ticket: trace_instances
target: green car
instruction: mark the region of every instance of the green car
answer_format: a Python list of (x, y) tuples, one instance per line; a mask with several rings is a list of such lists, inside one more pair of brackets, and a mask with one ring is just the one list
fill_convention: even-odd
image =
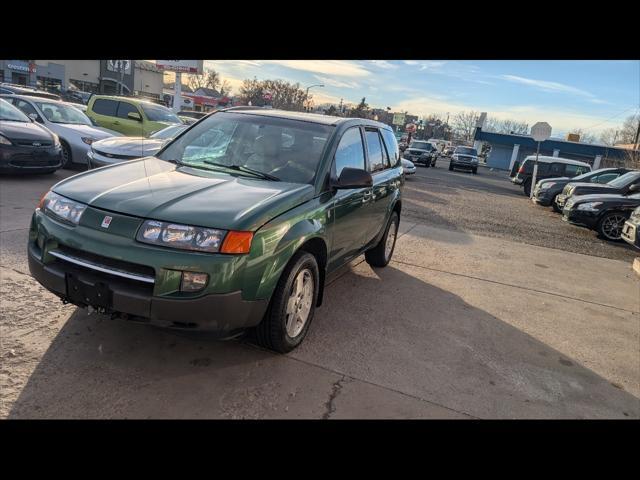
[(214, 332), (227, 339), (252, 328), (259, 344), (283, 353), (295, 348), (306, 335), (316, 307), (322, 302), (325, 277), (364, 252), (370, 266), (385, 267), (393, 254), (402, 205), (401, 191), (404, 180), (397, 142), (390, 128), (375, 121), (271, 110), (234, 108), (217, 112), (186, 129), (156, 155), (80, 173), (56, 184), (42, 199), (32, 218), (28, 244), (29, 265), (32, 276), (64, 301), (117, 317), (162, 327)]
[(100, 126), (119, 132), (126, 136), (138, 136), (148, 137), (154, 133), (171, 125), (183, 123), (177, 115), (169, 109), (161, 105), (135, 98), (99, 95), (94, 95), (88, 100), (86, 115)]

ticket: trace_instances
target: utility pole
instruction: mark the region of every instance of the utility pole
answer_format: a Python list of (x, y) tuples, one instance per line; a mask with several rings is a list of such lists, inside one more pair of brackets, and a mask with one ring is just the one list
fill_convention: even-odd
[(121, 60), (119, 61), (120, 71), (120, 96), (124, 95), (124, 78), (125, 64), (125, 60)]
[(640, 132), (640, 118), (638, 118), (638, 124), (634, 140), (634, 150), (638, 150), (639, 146)]

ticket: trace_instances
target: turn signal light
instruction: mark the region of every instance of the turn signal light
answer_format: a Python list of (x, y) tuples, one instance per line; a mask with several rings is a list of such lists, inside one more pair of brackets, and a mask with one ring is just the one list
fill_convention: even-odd
[(38, 209), (42, 209), (44, 207), (45, 199), (49, 191), (46, 191), (42, 196), (37, 206)]
[(253, 232), (237, 231), (229, 231), (225, 237), (224, 241), (220, 250), (221, 253), (236, 254), (244, 254), (249, 253), (253, 236)]

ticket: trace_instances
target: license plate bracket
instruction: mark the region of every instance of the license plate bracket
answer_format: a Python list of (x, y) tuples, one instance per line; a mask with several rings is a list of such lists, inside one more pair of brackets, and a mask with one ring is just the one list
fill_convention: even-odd
[(95, 307), (98, 309), (109, 310), (111, 303), (112, 293), (107, 284), (100, 282), (92, 283), (81, 279), (77, 276), (68, 272), (66, 275), (66, 284), (67, 296), (72, 303)]

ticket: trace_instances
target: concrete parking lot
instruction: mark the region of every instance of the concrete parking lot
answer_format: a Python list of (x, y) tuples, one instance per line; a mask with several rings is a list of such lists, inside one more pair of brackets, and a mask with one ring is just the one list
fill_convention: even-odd
[(640, 282), (630, 266), (637, 253), (628, 246), (600, 241), (593, 232), (564, 224), (556, 214), (532, 204), (502, 173), (480, 169), (478, 175), (447, 171), (447, 160), (440, 160), (436, 169), (421, 169), (406, 182), (401, 232), (392, 263), (385, 269), (371, 269), (361, 257), (332, 277), (304, 344), (289, 355), (278, 355), (259, 349), (246, 340), (220, 342), (198, 336), (185, 336), (119, 321), (63, 304), (29, 277), (25, 249), (30, 214), (42, 194), (59, 179), (74, 172), (61, 171), (52, 176), (0, 177), (0, 415), (4, 418), (568, 418), (640, 418)]

